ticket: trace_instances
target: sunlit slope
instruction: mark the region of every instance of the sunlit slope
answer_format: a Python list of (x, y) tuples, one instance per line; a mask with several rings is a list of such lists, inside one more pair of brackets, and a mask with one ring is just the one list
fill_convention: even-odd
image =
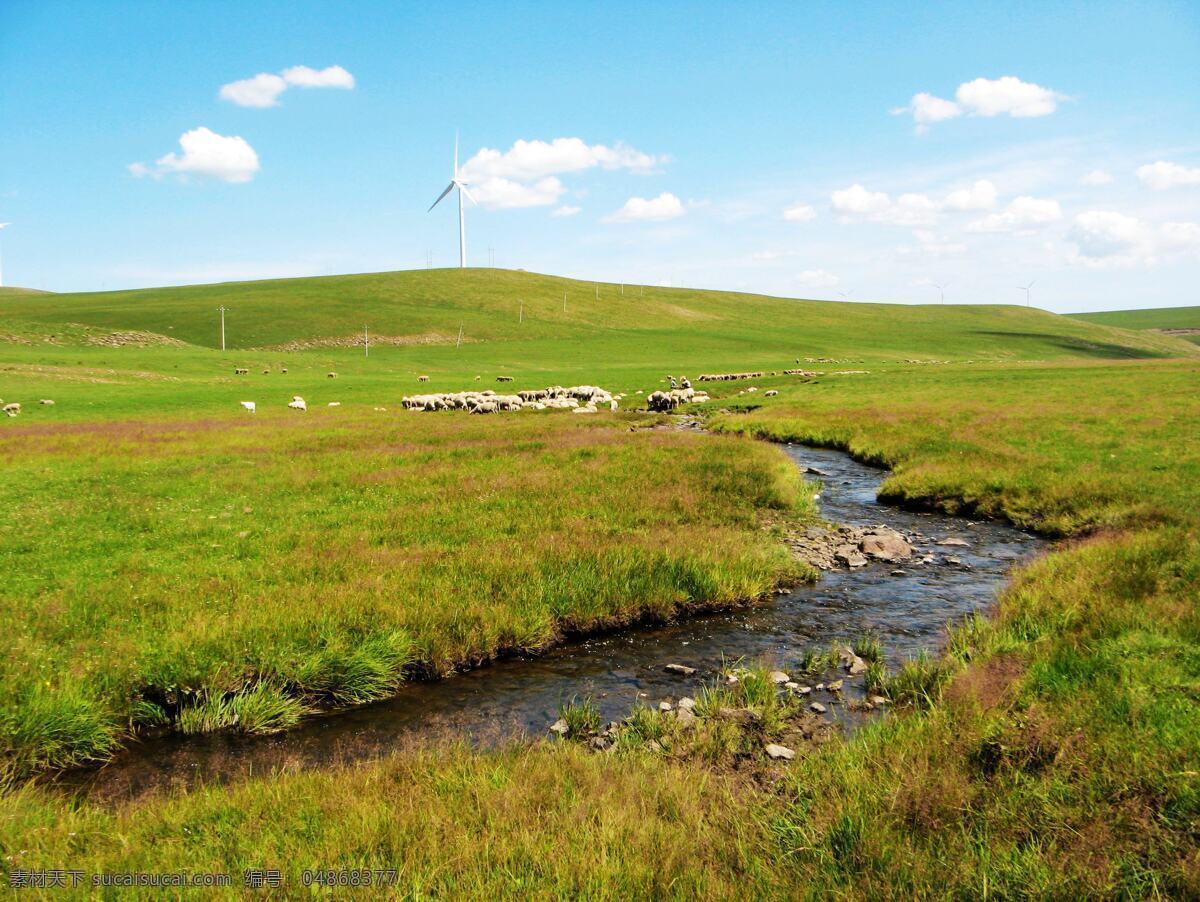
[(1191, 349), (1172, 337), (1134, 333), (1015, 306), (912, 306), (806, 301), (727, 292), (589, 283), (516, 271), (478, 269), (470, 270), (426, 270), (79, 294), (6, 296), (0, 312), (0, 330), (6, 317), (42, 323), (75, 323), (116, 330), (143, 330), (209, 348), (220, 345), (218, 307), (226, 306), (227, 346), (231, 349), (290, 347), (357, 336), (366, 325), (382, 345), (389, 339), (424, 345), (454, 344), (461, 328), (465, 342), (561, 343), (570, 354), (644, 352), (647, 348), (737, 351), (754, 357), (827, 356), (1047, 359), (1065, 357), (1119, 358), (1178, 355)]
[[(1072, 316), (1087, 322), (1133, 330), (1153, 330), (1157, 331), (1184, 330), (1178, 337), (1200, 345), (1200, 305), (1190, 307), (1162, 308), (1078, 314)], [(1190, 334), (1185, 330), (1193, 330)]]

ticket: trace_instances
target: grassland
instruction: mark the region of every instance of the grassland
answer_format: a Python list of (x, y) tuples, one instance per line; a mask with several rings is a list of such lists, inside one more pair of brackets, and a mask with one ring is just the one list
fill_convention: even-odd
[(1179, 336), (1195, 343), (1200, 343), (1200, 307), (1175, 307), (1079, 314), (1072, 317), (1088, 322), (1127, 329), (1142, 330), (1152, 330), (1160, 332), (1175, 330), (1187, 333)]
[[(508, 645), (537, 644), (573, 617), (602, 619), (751, 595), (790, 570), (756, 528), (761, 508), (807, 512), (775, 449), (743, 438), (636, 432), (619, 417), (402, 415), (381, 411), (428, 370), (436, 387), (466, 387), (475, 373), (515, 372), (523, 383), (591, 381), (619, 390), (658, 388), (664, 370), (779, 369), (806, 355), (853, 362), (809, 366), (867, 374), (754, 380), (760, 393), (740, 396), (738, 383), (716, 383), (711, 426), (724, 433), (834, 445), (896, 469), (884, 490), (894, 501), (999, 516), (1071, 541), (1019, 574), (995, 614), (957, 629), (942, 661), (912, 674), (936, 703), (880, 721), (853, 738), (810, 749), (784, 768), (738, 750), (706, 755), (678, 744), (593, 755), (571, 744), (518, 746), (487, 754), (453, 746), (405, 751), (373, 766), (271, 776), (108, 808), (15, 784), (0, 797), (3, 867), (75, 867), (103, 871), (281, 867), (298, 895), (302, 867), (398, 867), (403, 891), (418, 894), (765, 897), (1193, 896), (1200, 893), (1200, 617), (1200, 406), (1196, 350), (1184, 342), (1015, 309), (860, 308), (696, 294), (662, 295), (694, 313), (658, 330), (636, 313), (577, 323), (579, 339), (523, 338), (512, 322), (474, 344), (392, 346), (365, 361), (336, 348), (241, 357), (196, 347), (101, 348), (45, 343), (7, 345), (0, 395), (65, 399), (5, 426), (4, 616), (16, 649), (4, 675), (6, 724), (28, 724), (26, 749), (48, 748), (42, 714), (81, 698), (120, 736), (148, 679), (198, 695), (271, 685), (286, 698), (313, 705), (358, 648), (383, 649), (385, 660), (444, 665)], [(250, 420), (230, 408), (247, 386), (227, 374), (234, 360), (273, 364), (253, 385), (340, 396), (344, 407)], [(160, 331), (153, 291), (121, 309), (12, 311), (30, 336), (50, 322)], [(462, 579), (478, 602), (465, 610), (446, 594)], [(393, 335), (443, 328), (398, 317)], [(316, 693), (304, 680), (328, 668)], [(543, 279), (485, 272), (475, 278)]]

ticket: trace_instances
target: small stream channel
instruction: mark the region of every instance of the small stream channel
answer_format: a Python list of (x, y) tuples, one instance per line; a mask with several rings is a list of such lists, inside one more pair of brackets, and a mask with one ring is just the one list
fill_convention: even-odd
[[(875, 496), (886, 472), (857, 463), (842, 452), (787, 445), (786, 451), (801, 468), (820, 471), (822, 516), (833, 522), (859, 526), (885, 524), (903, 533), (921, 535), (913, 561), (932, 553), (934, 563), (898, 565), (876, 562), (858, 570), (825, 572), (818, 583), (801, 587), (754, 608), (696, 617), (661, 627), (619, 632), (562, 646), (536, 658), (504, 660), (449, 679), (408, 684), (394, 699), (311, 719), (292, 731), (262, 738), (223, 734), (197, 737), (170, 736), (130, 747), (104, 768), (61, 775), (59, 785), (95, 799), (117, 800), (168, 787), (220, 782), (280, 768), (309, 769), (382, 756), (413, 739), (453, 736), (485, 745), (525, 735), (543, 735), (563, 702), (590, 694), (605, 721), (622, 718), (639, 699), (650, 703), (694, 694), (722, 664), (742, 657), (774, 663), (786, 670), (809, 648), (825, 649), (833, 640), (853, 638), (871, 629), (879, 635), (892, 666), (923, 648), (935, 652), (944, 638), (946, 623), (991, 604), (1011, 567), (1035, 554), (1043, 545), (1037, 538), (1001, 523), (972, 521), (934, 513), (906, 511), (877, 504)], [(681, 663), (699, 670), (694, 677), (682, 678), (663, 671), (667, 663)], [(943, 547), (936, 543), (947, 536), (965, 539), (968, 547)], [(830, 709), (844, 718), (843, 707)]]

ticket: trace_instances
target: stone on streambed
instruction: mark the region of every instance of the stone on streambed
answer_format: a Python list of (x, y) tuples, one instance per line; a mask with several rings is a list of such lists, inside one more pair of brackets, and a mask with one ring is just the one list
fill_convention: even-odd
[(776, 670), (769, 673), (769, 679), (776, 684), (787, 684), (791, 679), (789, 675), (781, 671)]
[(827, 690), (833, 692), (841, 692), (844, 683), (842, 679), (838, 679), (827, 684)]
[(779, 759), (790, 760), (795, 757), (794, 751), (787, 747), (777, 744), (766, 744), (765, 751), (768, 756), (773, 759)]
[(696, 703), (693, 698), (684, 696), (677, 701), (677, 707), (681, 710), (694, 710)]
[(569, 727), (567, 723), (564, 719), (559, 719), (549, 727), (549, 731), (565, 738), (569, 732)]
[(856, 545), (848, 544), (843, 544), (836, 547), (834, 551), (834, 559), (839, 563), (852, 569), (860, 568), (867, 565), (868, 561), (866, 557), (862, 555)]
[(960, 538), (954, 537), (949, 537), (939, 541), (937, 544), (941, 546), (968, 547), (970, 543)]
[(677, 721), (681, 727), (691, 727), (695, 725), (697, 718), (691, 708), (679, 707), (675, 715)]
[(812, 711), (819, 714), (824, 714), (827, 710), (826, 706), (818, 702), (812, 702), (809, 707)]
[(676, 663), (666, 664), (664, 670), (670, 673), (682, 676), (692, 676), (697, 672), (695, 668)]
[(899, 533), (894, 530), (883, 528), (864, 534), (860, 542), (860, 547), (863, 553), (879, 560), (893, 563), (909, 559), (913, 553), (913, 549), (910, 543)]
[(840, 662), (846, 671), (851, 675), (859, 675), (866, 672), (869, 665), (848, 646), (842, 649), (839, 655)]
[(661, 701), (658, 706), (659, 711), (664, 713), (668, 713), (672, 711), (673, 707), (671, 703), (667, 701)]

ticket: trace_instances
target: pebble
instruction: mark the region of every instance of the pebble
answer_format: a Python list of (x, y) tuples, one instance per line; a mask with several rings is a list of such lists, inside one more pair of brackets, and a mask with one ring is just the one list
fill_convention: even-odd
[(781, 671), (773, 671), (768, 675), (771, 681), (776, 684), (781, 684), (789, 682), (791, 678), (789, 675)]
[(680, 707), (676, 713), (676, 719), (681, 726), (688, 727), (693, 726), (697, 720), (696, 716), (690, 708)]
[(549, 731), (564, 737), (569, 733), (569, 727), (565, 719), (559, 719), (549, 727)]
[(816, 713), (821, 714), (825, 713), (827, 709), (826, 706), (818, 702), (814, 702), (810, 705), (810, 709)]
[(665, 713), (673, 710), (673, 707), (671, 703), (667, 701), (660, 702), (658, 707), (660, 711)]
[(961, 538), (954, 537), (950, 537), (940, 540), (937, 544), (941, 546), (969, 547), (969, 543)]
[(779, 759), (790, 760), (795, 757), (794, 751), (784, 746), (777, 744), (767, 744), (765, 747), (766, 754), (773, 759)]
[(693, 698), (684, 696), (677, 703), (678, 708), (680, 709), (693, 710), (696, 704)]
[(665, 664), (664, 671), (683, 676), (692, 676), (697, 672), (695, 668), (676, 663)]
[(843, 686), (843, 679), (838, 679), (827, 684), (827, 689), (832, 692), (840, 692)]

